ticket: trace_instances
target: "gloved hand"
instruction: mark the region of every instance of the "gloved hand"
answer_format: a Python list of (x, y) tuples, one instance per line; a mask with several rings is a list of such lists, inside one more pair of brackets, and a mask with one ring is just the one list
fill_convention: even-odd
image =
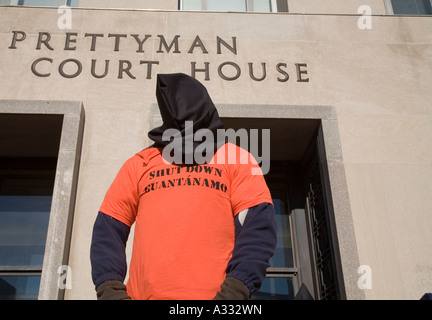
[(116, 280), (108, 280), (99, 285), (97, 289), (97, 299), (100, 300), (131, 300), (131, 299), (128, 295), (126, 290), (126, 286), (120, 281)]
[(217, 293), (213, 300), (248, 300), (250, 295), (250, 291), (243, 282), (235, 278), (229, 277), (224, 280), (221, 286), (221, 290), (217, 292)]

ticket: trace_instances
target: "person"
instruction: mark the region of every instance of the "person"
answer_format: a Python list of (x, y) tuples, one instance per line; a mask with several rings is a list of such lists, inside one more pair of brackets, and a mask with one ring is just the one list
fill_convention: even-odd
[[(187, 136), (205, 129), (213, 133), (224, 126), (205, 87), (197, 80), (183, 73), (157, 75), (156, 95), (163, 123), (160, 127), (151, 130), (148, 135), (155, 143), (129, 158), (120, 169), (106, 194), (94, 223), (90, 254), (93, 281), (98, 299), (211, 300), (246, 300), (259, 290), (276, 245), (276, 226), (274, 210), (270, 193), (263, 176), (251, 173), (252, 169), (259, 169), (259, 165), (247, 151), (221, 139), (210, 140), (211, 148), (206, 147), (207, 159), (205, 163), (187, 163), (191, 152), (196, 152), (203, 145)], [(175, 163), (167, 161), (163, 151), (172, 141), (163, 134), (169, 129), (175, 129), (182, 142), (176, 144), (182, 155)], [(135, 223), (132, 254), (127, 285), (124, 281), (128, 270), (125, 250), (131, 226)], [(247, 163), (231, 160), (233, 150), (238, 160), (245, 154), (249, 156)], [(188, 122), (193, 124), (193, 133), (185, 126)]]

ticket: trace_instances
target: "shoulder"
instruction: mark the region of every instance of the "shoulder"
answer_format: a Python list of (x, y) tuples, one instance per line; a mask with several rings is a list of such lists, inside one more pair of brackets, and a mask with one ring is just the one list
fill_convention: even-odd
[(132, 157), (129, 160), (134, 163), (140, 163), (146, 165), (152, 160), (152, 159), (161, 157), (162, 150), (159, 148), (152, 146), (151, 146), (144, 149), (137, 153)]
[(142, 171), (142, 168), (146, 167), (151, 160), (161, 155), (160, 149), (153, 147), (149, 147), (140, 151), (127, 159), (123, 164), (119, 172), (126, 172), (138, 174)]
[(242, 165), (257, 165), (257, 161), (249, 151), (237, 145), (230, 142), (228, 142), (218, 149), (215, 155), (215, 162), (219, 164)]

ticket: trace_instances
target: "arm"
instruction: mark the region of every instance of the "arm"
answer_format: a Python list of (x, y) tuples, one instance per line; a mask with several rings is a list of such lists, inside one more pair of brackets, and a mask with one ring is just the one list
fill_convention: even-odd
[(126, 288), (123, 283), (127, 271), (127, 267), (125, 249), (131, 226), (134, 222), (137, 210), (138, 204), (137, 180), (139, 175), (138, 168), (143, 167), (138, 157), (132, 157), (126, 161), (117, 174), (114, 180), (108, 190), (103, 201), (94, 225), (91, 247), (90, 257), (92, 266), (92, 277), (97, 293), (98, 299), (127, 299)]
[(92, 268), (92, 277), (97, 293), (98, 300), (113, 300), (130, 299), (126, 292), (126, 288), (123, 282), (125, 278), (127, 270), (126, 256), (125, 249), (130, 230), (129, 226), (101, 212), (99, 212), (94, 225), (91, 245), (90, 256)]
[(273, 255), (276, 245), (276, 240), (277, 230), (273, 205), (269, 203), (262, 203), (247, 209), (246, 215), (244, 211), (236, 215), (235, 222), (235, 240), (233, 254), (228, 264), (226, 278), (219, 291), (214, 299), (218, 300), (227, 299), (247, 299), (259, 289), (266, 274), (266, 270), (269, 265), (269, 260)]

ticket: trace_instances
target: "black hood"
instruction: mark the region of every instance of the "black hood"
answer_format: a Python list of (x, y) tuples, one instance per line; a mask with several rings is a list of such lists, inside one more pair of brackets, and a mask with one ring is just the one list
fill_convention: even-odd
[[(213, 132), (214, 141), (210, 143), (214, 144), (214, 151), (225, 142), (217, 142), (216, 130), (224, 127), (216, 109), (205, 87), (198, 81), (192, 77), (182, 73), (176, 73), (174, 74), (157, 74), (156, 97), (163, 122), (162, 126), (155, 128), (148, 133), (148, 137), (154, 141), (158, 147), (166, 146), (171, 141), (163, 141), (162, 136), (166, 129), (176, 129), (181, 134), (182, 144), (183, 164), (186, 152), (191, 149), (186, 147), (186, 143), (193, 141), (192, 152), (204, 142), (196, 141), (191, 137), (191, 133), (195, 134), (200, 129), (208, 129)], [(185, 127), (186, 121), (192, 121), (193, 129), (189, 126), (188, 128)]]

